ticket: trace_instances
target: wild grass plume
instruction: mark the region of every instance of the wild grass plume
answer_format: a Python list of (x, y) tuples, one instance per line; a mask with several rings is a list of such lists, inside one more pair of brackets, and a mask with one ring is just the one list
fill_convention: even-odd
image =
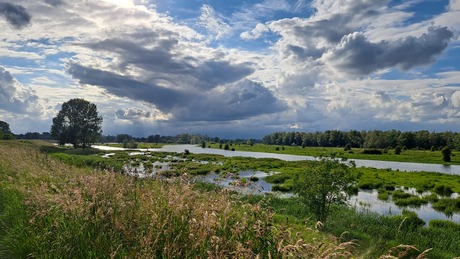
[(0, 155), (0, 237), (0, 258), (46, 257), (57, 258), (204, 258), (290, 258), (294, 257), (313, 258), (350, 258), (352, 250), (351, 243), (328, 242), (324, 243), (305, 242), (287, 228), (274, 223), (272, 212), (257, 204), (247, 204), (232, 196), (236, 194), (223, 190), (203, 191), (195, 188), (184, 179), (178, 178), (174, 181), (157, 181), (149, 179), (138, 179), (106, 170), (72, 167), (41, 152), (36, 144), (16, 142), (1, 142)]

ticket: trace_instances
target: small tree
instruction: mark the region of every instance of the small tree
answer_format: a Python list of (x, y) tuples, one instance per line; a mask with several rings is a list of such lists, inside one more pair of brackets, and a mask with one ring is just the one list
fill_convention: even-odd
[(66, 143), (71, 143), (75, 148), (80, 147), (84, 148), (99, 140), (101, 132), (102, 117), (98, 116), (97, 108), (96, 105), (89, 102), (83, 99), (77, 99), (72, 99), (67, 102), (63, 103), (62, 107), (57, 116), (53, 118), (53, 124), (51, 127), (51, 135), (62, 145)]
[(442, 160), (445, 162), (450, 162), (451, 160), (451, 150), (448, 146), (444, 147), (441, 151), (442, 155)]
[(296, 175), (294, 181), (293, 191), (301, 198), (303, 202), (312, 212), (315, 216), (317, 221), (325, 223), (329, 213), (330, 208), (332, 204), (342, 204), (347, 200), (348, 196), (346, 192), (354, 185), (354, 180), (350, 168), (354, 164), (347, 164), (341, 163), (338, 159), (330, 158), (323, 158), (317, 165), (312, 167), (308, 172)]
[(398, 146), (396, 146), (394, 151), (396, 155), (400, 155), (402, 150), (402, 148), (399, 144)]
[(138, 145), (135, 141), (134, 139), (125, 139), (123, 142), (123, 148), (137, 148), (138, 146)]
[(203, 140), (201, 144), (202, 149), (203, 148), (206, 148), (206, 142)]
[(351, 144), (349, 143), (347, 143), (344, 148), (344, 151), (350, 151), (351, 149)]

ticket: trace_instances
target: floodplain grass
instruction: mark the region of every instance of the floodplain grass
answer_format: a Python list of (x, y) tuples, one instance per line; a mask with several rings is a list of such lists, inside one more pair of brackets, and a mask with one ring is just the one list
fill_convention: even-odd
[[(307, 147), (303, 148), (300, 146), (286, 146), (276, 145), (256, 144), (252, 145), (242, 144), (234, 144), (233, 147), (238, 151), (260, 152), (273, 153), (299, 155), (318, 157), (331, 156), (331, 153), (337, 157), (344, 157), (350, 159), (378, 160), (385, 161), (408, 162), (455, 165), (460, 165), (460, 151), (454, 151), (452, 153), (451, 162), (443, 162), (441, 151), (419, 150), (402, 150), (400, 155), (396, 155), (393, 149), (391, 149), (386, 153), (380, 155), (368, 154), (363, 154), (364, 148), (352, 148), (352, 152), (344, 151), (344, 148), (328, 147)], [(211, 148), (219, 149), (219, 144), (210, 144)]]
[[(388, 255), (392, 248), (398, 247), (402, 244), (409, 245), (417, 249), (410, 252), (410, 256), (400, 258), (415, 258), (427, 249), (432, 249), (423, 257), (417, 258), (451, 258), (460, 255), (460, 237), (458, 233), (460, 224), (442, 220), (436, 220), (427, 227), (423, 221), (413, 212), (404, 209), (403, 215), (393, 216), (384, 216), (357, 208), (341, 206), (333, 206), (326, 225), (322, 227), (322, 232), (330, 233), (337, 237), (340, 242), (355, 241), (358, 254), (357, 258), (378, 258), (383, 255)], [(282, 198), (271, 196), (265, 197), (259, 196), (246, 196), (242, 200), (255, 204), (259, 204), (274, 211), (275, 219), (280, 222), (287, 222), (298, 227), (292, 229), (316, 229), (317, 225), (312, 214), (302, 204), (298, 197)]]
[[(165, 145), (168, 145), (164, 143), (154, 143), (140, 142), (136, 142), (137, 146), (137, 148), (142, 149), (156, 149), (161, 148)], [(124, 144), (120, 143), (103, 143), (100, 145), (103, 145), (111, 147), (117, 147), (122, 148)]]
[[(237, 175), (239, 171), (256, 170), (268, 172), (277, 171), (264, 179), (268, 182), (273, 184), (272, 191), (288, 192), (292, 191), (294, 174), (307, 172), (309, 167), (315, 165), (318, 161), (302, 161), (288, 162), (277, 159), (265, 158), (260, 159), (241, 157), (232, 157), (228, 158), (220, 155), (206, 154), (176, 154), (164, 152), (152, 152), (149, 158), (143, 154), (135, 155), (128, 155), (129, 151), (118, 151), (109, 159), (100, 157), (101, 151), (89, 149), (74, 149), (45, 146), (40, 149), (67, 163), (80, 167), (88, 166), (103, 169), (112, 169), (122, 173), (123, 165), (128, 164), (132, 166), (139, 166), (142, 162), (147, 169), (149, 164), (156, 161), (170, 161), (171, 170), (161, 172), (161, 176), (168, 177), (180, 176), (184, 174), (193, 175), (205, 175), (211, 172), (220, 173), (232, 173)], [(354, 172), (358, 183), (357, 187), (361, 189), (379, 189), (378, 198), (384, 200), (389, 200), (390, 194), (395, 205), (406, 207), (417, 207), (429, 203), (433, 203), (433, 208), (448, 215), (460, 212), (455, 199), (445, 197), (440, 201), (435, 197), (430, 199), (406, 193), (401, 190), (393, 191), (398, 187), (415, 188), (417, 192), (422, 193), (428, 191), (443, 196), (449, 196), (454, 192), (460, 192), (460, 176), (426, 172), (403, 172), (386, 169), (362, 168), (355, 168)]]
[[(291, 231), (290, 226), (275, 220), (273, 211), (266, 209), (260, 204), (252, 204), (242, 201), (238, 194), (219, 189), (188, 184), (188, 178), (178, 178), (174, 181), (156, 181), (149, 179), (139, 179), (116, 173), (110, 170), (103, 170), (66, 164), (47, 153), (42, 153), (37, 145), (14, 142), (0, 142), (0, 257), (5, 258), (51, 257), (56, 258), (99, 258), (103, 257), (132, 258), (307, 258), (323, 258), (330, 255), (336, 258), (351, 258), (353, 247), (351, 242), (338, 242), (321, 232), (305, 229), (298, 235)], [(311, 234), (310, 243), (300, 238)], [(314, 241), (314, 237), (319, 237), (323, 242)]]

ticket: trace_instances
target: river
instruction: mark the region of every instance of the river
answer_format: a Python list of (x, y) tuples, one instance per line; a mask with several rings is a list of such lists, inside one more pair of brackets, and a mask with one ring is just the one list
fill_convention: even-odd
[[(234, 151), (219, 149), (203, 148), (193, 145), (166, 145), (159, 149), (137, 149), (140, 151), (158, 151), (182, 153), (187, 149), (192, 153), (203, 154), (216, 154), (228, 157), (232, 157), (236, 156), (258, 158), (273, 158), (288, 161), (317, 160), (316, 158), (311, 156), (305, 156), (284, 154), (257, 152)], [(357, 167), (370, 167), (380, 169), (388, 169), (411, 172), (419, 172), (421, 171), (460, 175), (460, 165), (454, 165), (431, 164), (423, 163), (401, 162), (355, 159), (351, 159), (348, 161), (355, 161)], [(106, 150), (126, 150), (122, 148), (116, 148), (105, 146), (92, 146), (95, 148)]]

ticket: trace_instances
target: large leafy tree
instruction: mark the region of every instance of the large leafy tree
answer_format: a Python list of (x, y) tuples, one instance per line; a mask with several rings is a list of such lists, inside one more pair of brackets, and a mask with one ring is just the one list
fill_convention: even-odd
[(9, 124), (7, 122), (1, 121), (0, 122), (0, 133), (7, 134), (11, 134), (10, 127), (9, 129)]
[(7, 140), (11, 140), (15, 138), (11, 131), (7, 122), (1, 121), (0, 122), (0, 139)]
[(355, 182), (350, 167), (354, 167), (353, 163), (347, 164), (333, 158), (323, 158), (307, 172), (296, 175), (294, 180), (293, 191), (301, 198), (303, 202), (312, 212), (315, 216), (317, 221), (325, 223), (329, 213), (331, 205), (345, 203), (348, 198), (347, 191), (349, 191)]
[(57, 116), (53, 118), (53, 124), (51, 127), (51, 135), (62, 145), (68, 143), (72, 144), (75, 148), (80, 147), (85, 148), (98, 141), (101, 135), (101, 130), (102, 118), (98, 114), (96, 105), (83, 99), (75, 98), (63, 103), (62, 107)]

